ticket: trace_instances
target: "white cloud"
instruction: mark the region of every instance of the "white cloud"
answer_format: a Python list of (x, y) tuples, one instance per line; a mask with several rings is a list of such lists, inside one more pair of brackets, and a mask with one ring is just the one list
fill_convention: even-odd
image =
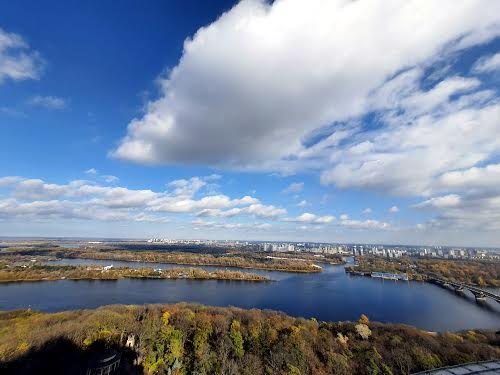
[[(383, 113), (386, 126), (369, 133), (361, 133), (353, 140), (335, 151), (330, 158), (334, 165), (322, 173), (321, 179), (324, 184), (334, 184), (341, 188), (354, 188), (376, 189), (387, 193), (403, 195), (430, 195), (441, 189), (439, 182), (440, 176), (450, 171), (464, 169), (489, 160), (500, 148), (500, 141), (496, 136), (500, 131), (500, 104), (491, 98), (484, 101), (486, 97), (484, 91), (473, 94), (458, 95), (452, 99), (447, 95), (431, 105), (423, 99), (423, 109), (407, 108), (397, 104), (394, 110), (388, 110)], [(351, 147), (361, 139), (369, 137), (374, 145), (372, 149), (362, 154), (352, 154)], [(408, 97), (431, 97), (417, 90)], [(422, 111), (430, 106), (434, 108), (429, 112)]]
[(87, 205), (82, 205), (76, 202), (65, 200), (47, 200), (41, 201), (21, 202), (15, 199), (5, 199), (0, 201), (0, 219), (7, 220), (12, 220), (19, 217), (25, 220), (42, 220), (49, 221), (55, 219), (76, 219), (91, 220), (114, 221), (134, 221), (134, 217), (123, 211), (111, 211), (101, 209)]
[(184, 196), (191, 197), (203, 187), (207, 184), (202, 178), (198, 177), (193, 177), (188, 180), (184, 179), (175, 180), (169, 183), (168, 186), (175, 188), (174, 194), (178, 196)]
[[(351, 119), (367, 112), (373, 104), (369, 96), (389, 78), (406, 69), (432, 63), (453, 52), (487, 41), (500, 34), (500, 4), (494, 1), (478, 0), (463, 1), (458, 6), (455, 0), (442, 0), (437, 8), (433, 0), (369, 1), (323, 0), (300, 1), (284, 0), (271, 3), (255, 0), (244, 0), (211, 24), (198, 30), (193, 37), (185, 41), (183, 55), (180, 61), (161, 82), (161, 98), (148, 104), (144, 116), (130, 121), (126, 137), (111, 155), (141, 163), (195, 164), (292, 172), (298, 168), (322, 168), (324, 163), (314, 157), (338, 142), (324, 144), (305, 160), (307, 149), (302, 142), (310, 133), (327, 124)], [(437, 86), (435, 91), (408, 104), (423, 109), (453, 89)], [(398, 155), (380, 155), (382, 165), (397, 162)], [(350, 152), (368, 152), (369, 143), (361, 143)], [(337, 174), (327, 174), (324, 179), (328, 182), (340, 179)], [(298, 155), (303, 155), (300, 163), (293, 162)]]
[(241, 214), (246, 214), (253, 215), (257, 217), (268, 218), (275, 218), (281, 216), (286, 215), (287, 211), (285, 209), (276, 207), (272, 205), (268, 205), (268, 206), (260, 204), (251, 204), (250, 206), (242, 208), (234, 208), (233, 210)]
[(390, 213), (396, 213), (400, 211), (398, 207), (396, 206), (392, 206), (389, 210)]
[(490, 164), (483, 167), (473, 167), (465, 170), (448, 172), (440, 176), (439, 182), (444, 190), (462, 190), (485, 189), (493, 189), (497, 190), (500, 186), (500, 164)]
[(92, 168), (85, 170), (84, 173), (90, 176), (93, 176), (94, 179), (99, 179), (107, 183), (112, 184), (116, 183), (120, 180), (117, 176), (111, 175), (101, 175), (97, 169), (95, 168)]
[(91, 205), (102, 206), (110, 208), (139, 208), (148, 205), (157, 198), (160, 194), (149, 190), (131, 190), (121, 187), (114, 187), (82, 186), (79, 190), (80, 193), (87, 192), (90, 196), (97, 195), (97, 198), (93, 198), (88, 201)]
[[(88, 181), (75, 180), (67, 184), (51, 184), (39, 179), (29, 179), (13, 176), (0, 178), (0, 186), (8, 191), (6, 199), (1, 199), (0, 214), (1, 219), (21, 217), (38, 218), (77, 218), (81, 219), (165, 222), (170, 219), (164, 214), (193, 214), (202, 212), (204, 216), (217, 216), (227, 218), (245, 215), (261, 218), (274, 219), (287, 213), (285, 209), (269, 205), (262, 205), (257, 198), (250, 196), (244, 196), (240, 198), (231, 198), (223, 194), (207, 195), (197, 198), (193, 197), (205, 185), (201, 178), (195, 177), (183, 180), (175, 180), (168, 184), (171, 190), (160, 192), (155, 192), (149, 189), (137, 190), (114, 186), (104, 186)], [(111, 182), (117, 182), (113, 177)]]
[[(477, 167), (445, 173), (439, 178), (439, 190), (452, 193), (430, 198), (413, 206), (418, 209), (431, 209), (437, 212), (437, 216), (426, 223), (426, 230), (460, 230), (465, 233), (484, 233), (488, 231), (494, 232), (500, 230), (500, 164), (490, 164), (482, 167)], [(471, 230), (474, 232), (464, 232), (464, 230)]]
[(105, 181), (105, 182), (110, 183), (115, 183), (119, 181), (119, 178), (115, 176), (111, 175), (104, 175), (103, 177)]
[(449, 195), (432, 198), (418, 204), (414, 205), (415, 208), (444, 208), (457, 207), (461, 202), (461, 197), (455, 194), (451, 194)]
[[(488, 88), (476, 77), (455, 75), (453, 63), (465, 49), (487, 42), (500, 35), (500, 3), (486, 0), (442, 1), (437, 9), (432, 0), (369, 0), (353, 2), (345, 0), (275, 1), (245, 0), (185, 41), (183, 56), (168, 75), (160, 78), (161, 90), (159, 99), (148, 103), (144, 115), (131, 121), (126, 135), (112, 155), (139, 163), (200, 164), (218, 167), (278, 172), (286, 175), (305, 170), (320, 173), (322, 183), (342, 189), (366, 189), (394, 195), (418, 197), (426, 201), (453, 194), (459, 196), (461, 210), (454, 208), (453, 215), (464, 219), (446, 219), (447, 224), (467, 221), (466, 209), (492, 213), (485, 199), (500, 195), (495, 164), (500, 150), (500, 103), (497, 91)], [(472, 68), (472, 73), (489, 72), (497, 69), (499, 58), (498, 54), (482, 57)], [(383, 226), (388, 223), (350, 220), (352, 226)], [(451, 208), (441, 206), (438, 221), (450, 214)], [(375, 118), (372, 125), (363, 122), (367, 114)]]
[(378, 220), (356, 220), (347, 219), (339, 221), (341, 225), (350, 229), (359, 230), (386, 230), (393, 229), (389, 223), (377, 221)]
[(367, 215), (372, 213), (372, 209), (370, 208), (366, 208), (361, 212), (366, 215)]
[(293, 218), (285, 218), (284, 221), (293, 222), (303, 223), (320, 224), (327, 224), (332, 223), (336, 219), (335, 217), (330, 215), (322, 216), (318, 216), (314, 214), (310, 213), (305, 213)]
[[(240, 3), (186, 41), (182, 58), (167, 76), (160, 78), (161, 87), (160, 98), (148, 104), (144, 115), (130, 122), (127, 134), (114, 152), (114, 156), (141, 163), (201, 164), (219, 167), (267, 171), (289, 174), (305, 170), (321, 173), (321, 183), (343, 189), (366, 189), (396, 195), (419, 197), (426, 201), (452, 194), (460, 196), (464, 210), (454, 210), (455, 217), (466, 217), (464, 209), (490, 211), (484, 204), (485, 197), (500, 195), (495, 164), (500, 148), (500, 102), (496, 90), (486, 88), (478, 77), (456, 76), (451, 61), (461, 57), (462, 50), (487, 42), (500, 35), (500, 3), (484, 0), (442, 1), (437, 9), (431, 0), (390, 1), (370, 0), (353, 2), (342, 0), (313, 0), (306, 2), (283, 0), (270, 3), (256, 0), (247, 0)], [(476, 73), (496, 70), (497, 54), (479, 59), (471, 71)], [(366, 114), (375, 116), (373, 127), (363, 122)], [(368, 220), (366, 224), (352, 220), (352, 225), (378, 225)], [(450, 214), (451, 207), (440, 207), (442, 215)]]
[(232, 199), (225, 195), (214, 195), (206, 196), (198, 200), (187, 198), (181, 195), (167, 196), (169, 195), (158, 198), (151, 202), (148, 209), (152, 211), (159, 212), (186, 213), (195, 212), (193, 211), (208, 209), (226, 209), (241, 205), (246, 205), (258, 202), (257, 199), (249, 196), (245, 196), (239, 199)]
[(297, 202), (297, 206), (301, 208), (303, 208), (309, 205), (309, 203), (305, 200), (301, 200), (298, 204)]
[(342, 214), (338, 223), (340, 226), (348, 229), (359, 230), (384, 230), (393, 229), (391, 225), (388, 223), (375, 220), (358, 220), (350, 219), (347, 214)]
[(249, 215), (261, 218), (276, 218), (280, 216), (286, 215), (287, 212), (286, 209), (276, 207), (272, 205), (263, 205), (259, 203), (253, 203), (248, 206), (244, 207), (237, 207), (230, 209), (224, 211), (218, 208), (206, 208), (197, 213), (198, 216), (230, 217), (233, 217), (243, 215)]
[(292, 183), (283, 190), (283, 192), (288, 193), (297, 193), (303, 190), (304, 187), (304, 183), (302, 182), (294, 182), (296, 183)]
[(38, 79), (44, 64), (38, 53), (31, 50), (26, 42), (20, 35), (6, 32), (0, 28), (0, 85), (7, 79), (18, 81), (30, 79)]
[(476, 73), (484, 73), (496, 71), (500, 70), (500, 52), (493, 55), (487, 56), (485, 56), (479, 59), (474, 65), (472, 70)]
[(500, 229), (500, 194), (497, 193), (492, 195), (473, 194), (456, 197), (445, 196), (434, 198), (421, 204), (416, 208), (435, 208), (439, 209), (439, 213), (437, 217), (428, 221), (426, 224), (427, 229), (450, 230), (468, 230), (468, 233), (475, 233), (489, 231), (496, 234)]
[(434, 87), (430, 90), (425, 92), (417, 92), (403, 99), (400, 104), (401, 106), (414, 115), (419, 115), (434, 110), (439, 106), (449, 101), (450, 97), (476, 88), (481, 85), (478, 79), (458, 77), (452, 77), (441, 81)]
[(58, 97), (52, 96), (40, 96), (38, 95), (33, 97), (29, 100), (29, 104), (32, 106), (45, 108), (50, 109), (59, 110), (67, 108), (67, 100)]
[(12, 187), (14, 187), (14, 190), (11, 195), (17, 198), (31, 200), (56, 198), (70, 194), (80, 188), (85, 183), (77, 180), (65, 185), (53, 184), (47, 183), (40, 179), (25, 179), (18, 177), (5, 177), (1, 185)]
[(204, 179), (206, 181), (212, 181), (221, 179), (223, 177), (219, 174), (210, 174), (212, 175), (205, 176)]
[(21, 182), (22, 178), (17, 176), (8, 176), (0, 178), (0, 187), (5, 186), (11, 186), (17, 184), (20, 180)]
[(240, 223), (225, 223), (210, 221), (196, 220), (191, 222), (195, 227), (200, 227), (212, 229), (216, 229), (243, 230), (247, 230), (266, 231), (270, 230), (274, 227), (268, 223), (256, 223), (252, 224)]
[(166, 223), (171, 222), (169, 218), (153, 216), (144, 214), (145, 213), (140, 213), (131, 217), (132, 220), (137, 222), (156, 223)]
[(217, 174), (214, 174), (206, 176), (200, 177), (196, 176), (189, 179), (184, 179), (174, 180), (167, 185), (174, 188), (174, 195), (180, 196), (191, 197), (203, 188), (208, 189), (212, 191), (216, 191), (219, 186), (215, 184), (206, 182), (211, 182), (222, 178), (222, 176)]

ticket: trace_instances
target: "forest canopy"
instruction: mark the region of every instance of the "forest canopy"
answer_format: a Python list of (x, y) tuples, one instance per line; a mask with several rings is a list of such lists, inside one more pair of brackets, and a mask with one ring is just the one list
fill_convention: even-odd
[(98, 341), (110, 346), (123, 347), (127, 338), (134, 337), (136, 362), (146, 374), (278, 374), (282, 375), (313, 374), (403, 374), (452, 364), (500, 358), (499, 335), (486, 331), (472, 331), (457, 333), (431, 333), (407, 326), (371, 322), (367, 316), (361, 316), (358, 322), (319, 322), (314, 319), (293, 318), (280, 312), (211, 307), (189, 304), (128, 306), (119, 305), (103, 307), (95, 310), (70, 311), (50, 314), (25, 310), (0, 313), (0, 371), (23, 373), (23, 367), (31, 363), (28, 359), (49, 343), (64, 339), (84, 351)]

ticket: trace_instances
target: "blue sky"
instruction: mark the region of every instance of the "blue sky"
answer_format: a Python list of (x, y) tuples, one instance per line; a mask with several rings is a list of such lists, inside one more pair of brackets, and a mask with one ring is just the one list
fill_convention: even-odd
[(256, 0), (238, 2), (150, 1), (99, 2), (21, 1), (0, 4), (0, 236), (153, 237), (280, 240), (500, 246), (500, 143), (497, 139), (500, 132), (500, 4), (484, 0), (444, 1), (437, 10), (432, 1), (277, 1), (273, 3)]

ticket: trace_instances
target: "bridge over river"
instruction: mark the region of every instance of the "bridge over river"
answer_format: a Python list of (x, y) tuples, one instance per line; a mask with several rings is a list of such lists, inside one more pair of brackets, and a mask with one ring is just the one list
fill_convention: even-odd
[(429, 281), (430, 281), (443, 286), (450, 286), (454, 287), (457, 292), (461, 292), (465, 289), (470, 291), (474, 295), (477, 300), (483, 300), (487, 298), (490, 298), (500, 303), (500, 295), (474, 286), (467, 285), (463, 283), (455, 282), (441, 279), (433, 277), (429, 277)]

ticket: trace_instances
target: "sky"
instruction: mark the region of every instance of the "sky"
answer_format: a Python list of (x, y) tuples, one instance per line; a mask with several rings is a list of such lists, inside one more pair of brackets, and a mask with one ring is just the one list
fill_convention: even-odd
[(335, 242), (500, 247), (500, 2), (488, 0), (435, 0), (340, 0), (146, 1), (18, 1), (0, 2), (0, 236), (214, 239)]

